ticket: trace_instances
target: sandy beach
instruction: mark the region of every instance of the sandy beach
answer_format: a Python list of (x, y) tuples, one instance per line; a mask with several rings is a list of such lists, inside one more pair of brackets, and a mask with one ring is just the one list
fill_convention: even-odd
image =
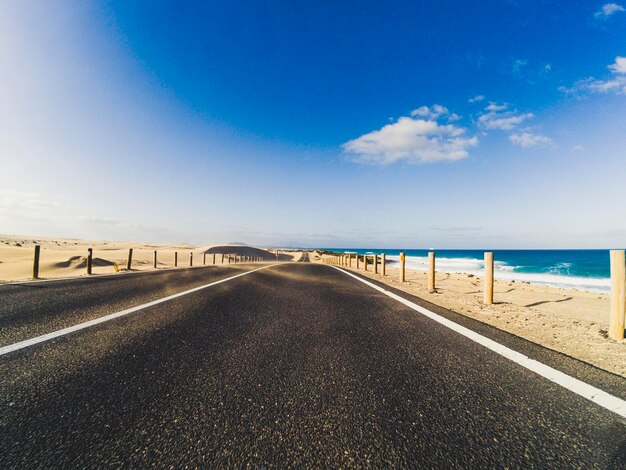
[[(364, 272), (361, 263), (360, 273), (431, 302), (475, 319), (622, 376), (626, 376), (626, 340), (618, 341), (607, 338), (609, 303), (609, 295), (568, 289), (532, 285), (522, 282), (496, 280), (494, 288), (494, 304), (489, 306), (482, 304), (483, 287), (482, 280), (479, 276), (438, 272), (436, 276), (436, 293), (430, 293), (427, 287), (427, 272), (407, 270), (405, 283), (399, 282), (399, 269), (391, 264), (387, 265), (386, 276), (374, 273), (371, 264), (368, 272)], [(312, 253), (311, 260), (319, 262), (328, 256)], [(352, 268), (343, 267), (356, 271), (354, 262)]]
[[(8, 236), (0, 236), (0, 282), (27, 280), (32, 278), (34, 245), (41, 245), (39, 277), (43, 279), (81, 276), (86, 274), (86, 261), (89, 247), (93, 249), (93, 274), (112, 274), (126, 271), (129, 248), (133, 248), (132, 263), (132, 271), (153, 270), (153, 254), (157, 250), (157, 269), (174, 268), (175, 252), (178, 252), (178, 267), (189, 266), (192, 252), (194, 266), (202, 265), (206, 254), (206, 264), (213, 264), (213, 253), (216, 253), (215, 264), (228, 264), (228, 257), (222, 258), (221, 254), (233, 254), (243, 256), (260, 256), (265, 261), (276, 261), (275, 253), (265, 249), (244, 245), (215, 245), (203, 246), (164, 244), (153, 244), (137, 242), (123, 242), (32, 237)], [(290, 251), (279, 251), (279, 261), (298, 261), (302, 252)]]

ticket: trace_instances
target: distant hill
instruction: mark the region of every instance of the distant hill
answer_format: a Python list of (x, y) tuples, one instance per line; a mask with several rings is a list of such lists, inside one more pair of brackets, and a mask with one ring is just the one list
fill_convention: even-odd
[[(219, 254), (234, 254), (244, 256), (260, 257), (265, 261), (275, 261), (276, 257), (275, 253), (264, 249), (254, 247), (244, 244), (229, 244), (225, 245), (213, 246), (205, 250), (205, 253), (210, 254), (214, 253)], [(289, 261), (293, 260), (294, 256), (284, 253), (279, 253), (279, 261)]]

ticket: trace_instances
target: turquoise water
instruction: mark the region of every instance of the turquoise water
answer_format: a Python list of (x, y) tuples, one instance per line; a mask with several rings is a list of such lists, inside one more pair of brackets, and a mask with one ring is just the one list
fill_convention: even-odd
[[(608, 292), (610, 287), (609, 250), (490, 250), (494, 252), (496, 278), (529, 282), (533, 284), (572, 288), (591, 291)], [(484, 251), (480, 250), (436, 250), (437, 270), (446, 272), (469, 273), (482, 276)], [(407, 256), (406, 263), (407, 269), (425, 270), (427, 266), (427, 258), (428, 250), (404, 250)], [(341, 248), (323, 248), (331, 251), (356, 253), (360, 254), (383, 253), (393, 262), (398, 262), (400, 249), (363, 249)]]

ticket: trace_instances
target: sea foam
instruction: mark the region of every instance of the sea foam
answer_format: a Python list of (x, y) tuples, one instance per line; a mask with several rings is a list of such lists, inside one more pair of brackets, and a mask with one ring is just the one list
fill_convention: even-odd
[[(607, 293), (610, 289), (610, 279), (568, 275), (571, 263), (561, 263), (548, 267), (544, 273), (519, 272), (515, 270), (522, 267), (508, 265), (501, 261), (494, 261), (494, 270), (496, 279), (530, 283), (536, 285), (541, 285), (562, 288), (568, 288), (587, 291)], [(437, 257), (436, 262), (436, 268), (438, 272), (443, 272), (469, 274), (484, 276), (484, 260), (474, 258), (451, 258)], [(406, 256), (406, 269), (413, 270), (426, 271), (428, 267), (428, 257)], [(393, 262), (399, 262), (399, 256), (387, 255), (388, 259)]]

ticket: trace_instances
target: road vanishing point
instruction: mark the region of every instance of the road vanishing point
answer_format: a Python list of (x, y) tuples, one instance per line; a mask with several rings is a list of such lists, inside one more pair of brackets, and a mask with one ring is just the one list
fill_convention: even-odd
[[(626, 379), (607, 372), (339, 268), (309, 262), (306, 256), (301, 263), (253, 263), (4, 285), (0, 286), (0, 468), (204, 467), (271, 468), (298, 467), (509, 468), (626, 468), (626, 423), (622, 406), (626, 397)], [(497, 349), (524, 356), (541, 368), (558, 371), (566, 379), (552, 380)], [(490, 349), (475, 338), (499, 345)], [(433, 312), (429, 317), (410, 305)], [(591, 398), (577, 389), (593, 390)]]

